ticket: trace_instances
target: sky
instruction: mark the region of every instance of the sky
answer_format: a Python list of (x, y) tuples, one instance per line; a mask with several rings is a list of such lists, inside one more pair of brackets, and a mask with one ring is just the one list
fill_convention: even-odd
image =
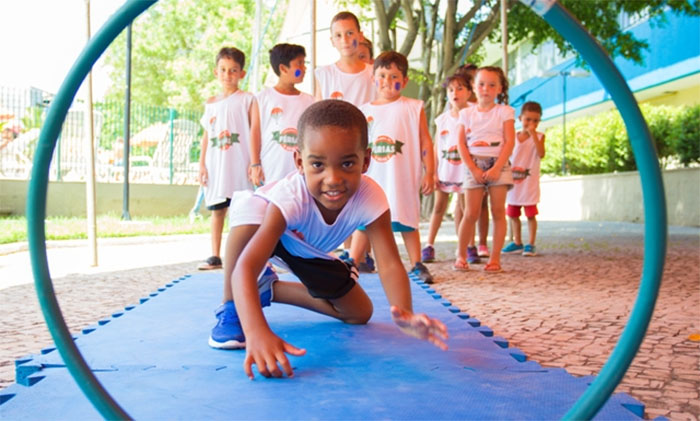
[[(65, 77), (87, 42), (87, 31), (86, 0), (0, 0), (2, 7), (3, 22), (0, 26), (0, 86), (5, 86), (21, 88), (35, 87), (52, 93), (56, 93)], [(95, 34), (113, 12), (122, 5), (125, 0), (91, 0), (91, 32)], [(96, 101), (102, 97), (109, 84), (109, 80), (102, 66), (102, 57), (93, 69), (93, 95)], [(78, 96), (83, 97), (83, 89)]]

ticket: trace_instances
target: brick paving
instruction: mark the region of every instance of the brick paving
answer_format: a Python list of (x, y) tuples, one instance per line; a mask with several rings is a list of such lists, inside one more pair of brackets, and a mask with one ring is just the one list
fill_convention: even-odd
[[(631, 224), (578, 222), (577, 223), (540, 222), (537, 257), (527, 258), (517, 255), (503, 256), (504, 273), (484, 274), (476, 264), (471, 272), (459, 273), (451, 270), (456, 239), (450, 233), (452, 223), (445, 223), (436, 247), (439, 261), (429, 266), (437, 281), (435, 287), (443, 296), (524, 351), (528, 358), (545, 366), (564, 367), (573, 375), (596, 374), (606, 361), (622, 330), (635, 300), (642, 266), (643, 227)], [(696, 228), (672, 228), (661, 290), (652, 322), (639, 352), (617, 390), (628, 393), (646, 404), (646, 418), (662, 416), (675, 420), (698, 420), (700, 412), (700, 342), (690, 340), (690, 335), (700, 333), (700, 231)], [(130, 240), (126, 248), (136, 256), (172, 256), (156, 264), (133, 265), (136, 257), (120, 260), (126, 269), (101, 271), (83, 270), (74, 263), (75, 270), (61, 269), (53, 283), (69, 329), (76, 331), (129, 304), (173, 279), (193, 271), (197, 261), (191, 257), (192, 250), (207, 250), (206, 238), (200, 235), (172, 240)], [(22, 249), (4, 253), (0, 250), (0, 388), (14, 382), (14, 360), (52, 344), (38, 305), (33, 287), (16, 275)], [(188, 250), (179, 257), (173, 249)], [(29, 270), (25, 263), (22, 269), (26, 279)], [(11, 272), (14, 282), (4, 282)], [(116, 253), (109, 249), (101, 255)]]

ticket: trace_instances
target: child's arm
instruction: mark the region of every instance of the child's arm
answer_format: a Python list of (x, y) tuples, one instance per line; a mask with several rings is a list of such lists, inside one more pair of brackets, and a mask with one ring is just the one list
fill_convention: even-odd
[(427, 340), (445, 351), (448, 346), (443, 342), (448, 338), (447, 328), (441, 321), (429, 318), (426, 314), (413, 314), (410, 286), (408, 277), (401, 261), (391, 228), (390, 212), (388, 210), (368, 226), (366, 231), (374, 251), (380, 277), (383, 287), (391, 308), (392, 319), (404, 333), (422, 339)]
[(422, 161), (425, 167), (425, 173), (421, 185), (421, 190), (424, 195), (428, 195), (432, 193), (435, 188), (437, 183), (436, 174), (436, 159), (432, 140), (430, 136), (424, 109), (421, 109), (420, 116), (420, 145)]
[(272, 332), (263, 314), (257, 286), (257, 279), (274, 250), (276, 245), (286, 228), (286, 223), (282, 214), (275, 205), (269, 204), (264, 219), (258, 230), (244, 249), (239, 258), (233, 272), (233, 293), (236, 307), (246, 338), (246, 357), (244, 361), (244, 370), (249, 378), (253, 379), (252, 364), (256, 365), (260, 374), (266, 377), (282, 377), (282, 371), (278, 368), (278, 363), (289, 378), (294, 374), (285, 353), (299, 356), (304, 354), (305, 350), (297, 348), (284, 341)]
[(249, 112), (250, 136), (249, 149), (250, 147), (250, 166), (248, 170), (248, 175), (250, 180), (255, 187), (262, 185), (264, 181), (264, 175), (260, 160), (261, 150), (260, 114), (259, 112), (259, 108), (256, 100), (253, 100)]
[(315, 80), (315, 99), (316, 101), (320, 101), (324, 99), (323, 98), (321, 87), (319, 82), (317, 78)]
[(458, 149), (460, 157), (467, 168), (472, 174), (476, 180), (481, 180), (483, 175), (483, 171), (475, 165), (473, 161), (470, 153), (467, 146), (466, 141), (465, 127), (463, 124), (459, 124), (458, 129)]
[(208, 173), (205, 162), (206, 155), (208, 147), (208, 134), (205, 129), (203, 135), (201, 142), (201, 147), (199, 163), (199, 181), (201, 185), (206, 187), (208, 184)]
[(515, 135), (514, 120), (507, 120), (503, 123), (504, 143), (498, 158), (493, 166), (483, 174), (484, 179), (490, 181), (495, 181), (499, 179), (503, 167), (509, 160), (514, 147)]
[(545, 157), (545, 136), (543, 133), (540, 139), (537, 132), (533, 130), (534, 133), (533, 138), (537, 153), (540, 158), (541, 159)]

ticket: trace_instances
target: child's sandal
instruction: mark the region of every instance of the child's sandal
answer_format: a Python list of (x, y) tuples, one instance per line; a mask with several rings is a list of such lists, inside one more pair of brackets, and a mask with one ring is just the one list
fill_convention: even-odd
[(453, 265), (453, 270), (458, 271), (468, 271), (469, 269), (469, 264), (463, 258), (459, 257), (458, 256)]
[(487, 263), (484, 268), (484, 272), (489, 273), (499, 273), (503, 271), (503, 270), (499, 263)]

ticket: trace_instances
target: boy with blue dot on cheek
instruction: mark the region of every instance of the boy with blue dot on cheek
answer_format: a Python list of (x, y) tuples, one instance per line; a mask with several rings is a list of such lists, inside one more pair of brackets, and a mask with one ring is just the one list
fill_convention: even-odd
[[(435, 168), (433, 144), (429, 131), (422, 101), (405, 97), (400, 94), (408, 82), (408, 63), (406, 57), (397, 52), (387, 51), (379, 55), (374, 61), (374, 80), (377, 93), (377, 99), (359, 107), (367, 119), (372, 152), (372, 162), (367, 173), (372, 178), (384, 189), (390, 204), (392, 227), (393, 231), (401, 233), (408, 252), (413, 273), (426, 283), (432, 283), (433, 279), (427, 268), (421, 262), (420, 234), (418, 230), (420, 218), (420, 193), (427, 195), (432, 193), (437, 182)], [(353, 235), (350, 257), (355, 261), (360, 258), (367, 246), (367, 235), (360, 230)]]
[(296, 85), (303, 82), (306, 70), (305, 61), (306, 56), (304, 47), (300, 45), (282, 43), (274, 46), (270, 51), (270, 63), (273, 70), (279, 78), (277, 84), (273, 87), (267, 87), (257, 94), (257, 99), (260, 111), (261, 126), (261, 138), (260, 153), (262, 169), (264, 174), (262, 181), (268, 183), (282, 178), (295, 169), (293, 154), (297, 147), (297, 128), (299, 117), (315, 101), (314, 97), (297, 89)]

